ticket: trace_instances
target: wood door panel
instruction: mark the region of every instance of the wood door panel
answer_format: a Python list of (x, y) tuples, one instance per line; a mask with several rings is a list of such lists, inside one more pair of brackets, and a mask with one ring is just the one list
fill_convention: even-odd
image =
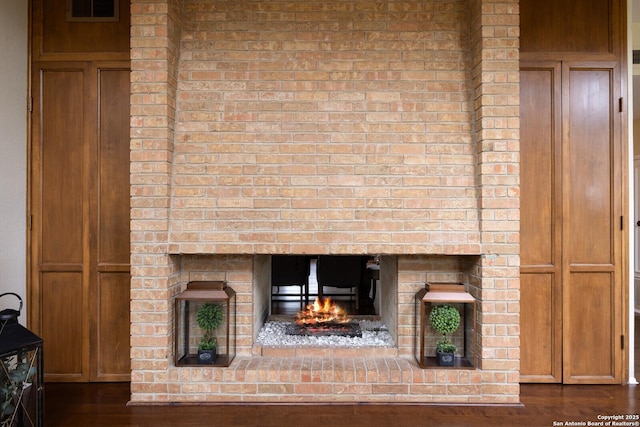
[(562, 377), (562, 300), (562, 270), (561, 225), (562, 217), (561, 164), (561, 67), (559, 62), (533, 64), (522, 64), (520, 73), (521, 87), (521, 274), (521, 366), (520, 373), (522, 382), (562, 382)]
[(98, 182), (99, 188), (98, 225), (99, 229), (98, 242), (98, 261), (100, 265), (107, 263), (128, 265), (130, 261), (129, 219), (130, 215), (129, 178), (129, 158), (130, 154), (129, 139), (130, 130), (129, 125), (129, 70), (116, 70), (100, 69), (99, 74), (99, 173)]
[[(86, 350), (83, 337), (87, 333), (84, 329), (87, 324), (83, 320), (84, 297), (82, 272), (46, 272), (41, 274), (41, 297), (43, 301), (41, 313), (41, 336), (44, 342), (45, 381), (55, 381), (60, 379), (69, 380), (81, 380), (86, 379), (87, 372), (83, 372), (83, 360)], [(59, 301), (61, 303), (53, 304), (47, 302)]]
[(97, 322), (97, 344), (94, 350), (96, 361), (96, 372), (93, 379), (100, 381), (108, 380), (113, 381), (128, 381), (130, 374), (130, 307), (129, 303), (130, 283), (130, 276), (128, 272), (122, 273), (99, 273), (98, 278), (98, 304), (99, 310)]
[(33, 49), (35, 58), (49, 54), (80, 53), (85, 56), (103, 53), (124, 53), (127, 57), (129, 48), (130, 4), (129, 0), (119, 0), (119, 19), (115, 21), (89, 22), (67, 21), (67, 0), (33, 1), (34, 27)]
[(91, 375), (93, 381), (126, 381), (130, 380), (129, 307), (130, 295), (129, 182), (129, 104), (129, 69), (98, 68), (98, 123), (97, 230), (97, 264), (96, 289), (92, 289), (91, 307), (98, 307), (98, 315), (92, 319), (92, 358)]
[(546, 67), (521, 69), (521, 162), (521, 242), (521, 264), (526, 266), (539, 265), (551, 266), (557, 262), (555, 227), (557, 223), (556, 176), (556, 168), (555, 163), (558, 140), (560, 136), (557, 126), (560, 111), (558, 91), (559, 87), (559, 64)]
[(45, 264), (68, 263), (83, 263), (83, 173), (83, 121), (83, 69), (75, 69), (67, 70), (41, 70), (41, 93), (42, 105), (40, 109), (41, 119), (40, 150), (42, 160), (40, 164), (40, 207), (42, 228), (41, 263)]
[(604, 382), (607, 378), (613, 382), (616, 378), (616, 366), (612, 350), (617, 344), (613, 333), (616, 313), (613, 311), (615, 294), (615, 286), (613, 273), (572, 273), (565, 294), (566, 313), (565, 318), (565, 327), (567, 340), (564, 364), (567, 377), (565, 382)]
[(552, 273), (545, 274), (521, 274), (521, 310), (520, 314), (521, 326), (521, 364), (520, 369), (525, 381), (530, 382), (558, 382), (561, 378), (561, 359), (557, 341), (559, 337), (556, 331), (558, 323), (555, 318), (557, 312), (556, 308), (555, 285), (556, 279)]
[(620, 82), (615, 62), (602, 62), (593, 63), (563, 63), (564, 154), (565, 206), (564, 248), (563, 325), (564, 342), (563, 351), (564, 383), (620, 383), (622, 379), (621, 337), (622, 237), (620, 222), (623, 213), (621, 193), (622, 181), (620, 113), (616, 111)]
[(567, 99), (569, 134), (565, 149), (568, 154), (569, 190), (569, 240), (570, 254), (568, 262), (572, 264), (613, 264), (612, 240), (613, 236), (613, 167), (612, 163), (613, 111), (613, 96), (611, 92), (613, 85), (612, 69), (570, 69), (568, 78), (569, 89)]
[(577, 1), (535, 0), (520, 0), (521, 32), (521, 52), (572, 52), (609, 53), (616, 45), (614, 38), (616, 34), (614, 25), (617, 9), (615, 1), (607, 0)]

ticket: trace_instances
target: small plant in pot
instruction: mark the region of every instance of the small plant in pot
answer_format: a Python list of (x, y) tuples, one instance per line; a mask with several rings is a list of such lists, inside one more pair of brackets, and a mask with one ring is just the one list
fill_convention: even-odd
[(430, 322), (433, 329), (442, 335), (442, 339), (438, 340), (436, 344), (436, 353), (439, 366), (454, 366), (456, 346), (451, 341), (447, 335), (453, 334), (458, 328), (460, 323), (460, 314), (456, 308), (450, 305), (446, 304), (444, 305), (438, 305), (433, 308), (430, 314)]
[(196, 318), (198, 325), (204, 332), (204, 333), (198, 346), (198, 364), (211, 364), (215, 362), (216, 358), (217, 339), (213, 335), (214, 331), (220, 326), (223, 320), (223, 309), (221, 305), (210, 303), (206, 303), (197, 310)]
[(31, 391), (32, 379), (36, 373), (37, 368), (27, 363), (18, 361), (11, 356), (0, 358), (0, 427), (10, 427), (22, 424), (17, 421), (20, 414), (20, 405), (28, 405), (29, 397)]

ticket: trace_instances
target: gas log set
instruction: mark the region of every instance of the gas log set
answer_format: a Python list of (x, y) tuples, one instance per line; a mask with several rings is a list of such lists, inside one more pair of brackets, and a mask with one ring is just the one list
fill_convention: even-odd
[(289, 335), (316, 336), (333, 336), (362, 337), (362, 332), (359, 323), (349, 318), (344, 310), (329, 298), (321, 299), (317, 297), (312, 304), (307, 305), (305, 309), (298, 312), (296, 316), (295, 321), (288, 326), (286, 332)]

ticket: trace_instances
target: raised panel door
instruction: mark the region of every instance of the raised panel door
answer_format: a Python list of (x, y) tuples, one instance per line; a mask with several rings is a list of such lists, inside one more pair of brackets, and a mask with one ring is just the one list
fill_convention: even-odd
[(619, 94), (619, 71), (614, 63), (567, 63), (563, 63), (563, 123), (564, 219), (564, 257), (563, 318), (564, 342), (563, 359), (565, 383), (619, 383), (622, 377), (621, 344), (621, 326), (622, 224), (622, 157), (620, 115), (617, 107)]
[(129, 70), (120, 63), (99, 64), (87, 62), (61, 63), (36, 63), (33, 81), (35, 106), (32, 117), (31, 176), (30, 183), (32, 227), (31, 236), (31, 284), (30, 325), (45, 341), (45, 380), (50, 381), (128, 381), (130, 374), (129, 310), (130, 290), (129, 241)]
[(621, 327), (622, 252), (623, 232), (622, 174), (623, 166), (622, 141), (618, 100), (620, 89), (619, 72), (614, 62), (523, 62), (521, 69), (521, 382), (618, 383), (622, 382)]
[(130, 154), (129, 139), (129, 70), (98, 67), (98, 98), (97, 185), (96, 198), (91, 199), (96, 206), (96, 238), (95, 287), (91, 287), (91, 306), (97, 308), (96, 315), (92, 320), (92, 358), (91, 379), (98, 381), (121, 381), (129, 379), (130, 371), (130, 263), (129, 214), (130, 210), (129, 181), (129, 158)]
[(44, 339), (45, 367), (48, 380), (63, 380), (78, 381), (88, 379), (88, 360), (86, 356), (88, 328), (84, 319), (87, 297), (85, 283), (88, 273), (85, 268), (87, 239), (85, 218), (88, 207), (85, 201), (88, 189), (85, 174), (88, 151), (84, 142), (85, 134), (84, 77), (86, 70), (85, 64), (63, 63), (35, 70), (34, 79), (39, 92), (34, 110), (34, 126), (32, 152), (32, 234), (37, 237), (32, 243), (33, 256), (38, 261), (32, 264), (32, 290), (34, 296), (31, 300), (32, 319), (38, 319), (30, 325)]
[(525, 382), (562, 382), (562, 265), (561, 228), (562, 201), (560, 160), (561, 156), (561, 67), (559, 61), (539, 64), (522, 64), (521, 70), (521, 284), (521, 380)]

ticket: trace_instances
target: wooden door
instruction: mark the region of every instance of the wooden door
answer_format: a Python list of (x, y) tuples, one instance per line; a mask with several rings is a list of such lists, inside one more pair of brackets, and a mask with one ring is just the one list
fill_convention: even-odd
[(96, 70), (98, 77), (98, 122), (96, 196), (90, 199), (95, 205), (96, 215), (91, 218), (96, 221), (92, 228), (96, 230), (95, 261), (91, 263), (96, 275), (90, 282), (90, 307), (96, 309), (95, 316), (91, 316), (91, 354), (93, 358), (91, 380), (128, 380), (130, 373), (130, 222), (130, 143), (130, 70), (126, 68), (114, 68), (101, 65)]
[(621, 339), (622, 335), (622, 303), (623, 228), (622, 173), (624, 169), (621, 121), (618, 102), (621, 93), (620, 72), (616, 62), (549, 62), (523, 63), (521, 73), (521, 378), (522, 382), (620, 383), (622, 379)]
[(565, 279), (563, 287), (563, 327), (564, 331), (563, 366), (565, 383), (620, 383), (622, 378), (621, 364), (622, 327), (621, 293), (623, 222), (622, 194), (624, 186), (622, 181), (623, 159), (621, 121), (618, 101), (621, 95), (619, 70), (616, 63), (597, 62), (589, 63), (564, 62), (563, 67), (563, 218), (563, 275)]
[(561, 67), (559, 62), (522, 65), (520, 74), (521, 88), (521, 278), (521, 380), (529, 382), (562, 382), (562, 184), (561, 79)]
[(32, 102), (29, 168), (29, 204), (30, 226), (28, 266), (29, 326), (44, 338), (45, 379), (50, 381), (126, 381), (130, 378), (129, 307), (130, 278), (129, 255), (129, 32), (130, 26), (129, 1), (114, 0), (113, 17), (95, 19), (86, 9), (76, 15), (76, 7), (86, 3), (67, 0), (30, 0), (31, 19), (30, 23), (31, 71), (30, 95)]
[(130, 364), (129, 351), (129, 86), (128, 63), (64, 62), (34, 63), (32, 80), (33, 95), (30, 196), (31, 230), (30, 281), (31, 303), (31, 326), (44, 340), (45, 379), (49, 381), (121, 381), (129, 379)]

